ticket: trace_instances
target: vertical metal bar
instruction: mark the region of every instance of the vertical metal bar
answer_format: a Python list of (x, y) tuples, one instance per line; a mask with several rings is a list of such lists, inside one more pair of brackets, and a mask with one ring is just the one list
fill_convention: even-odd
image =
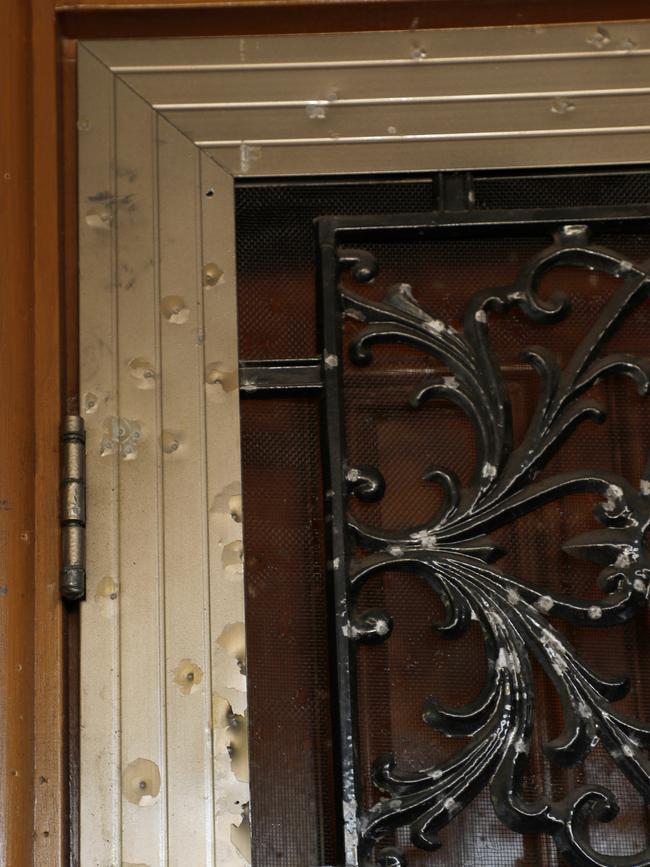
[(212, 657), (210, 665), (212, 712), (213, 779), (215, 803), (214, 824), (215, 857), (218, 867), (247, 864), (253, 860), (251, 850), (251, 826), (254, 822), (255, 804), (250, 801), (247, 736), (248, 700), (246, 671), (244, 553), (242, 544), (240, 418), (239, 406), (236, 263), (235, 254), (234, 185), (232, 177), (208, 157), (199, 152), (201, 242), (199, 248), (203, 282), (200, 311), (200, 391), (204, 417), (204, 451), (206, 520), (204, 530), (209, 560), (208, 582), (203, 592), (209, 608)]
[(326, 520), (329, 526), (327, 538), (330, 579), (333, 643), (336, 653), (336, 676), (338, 695), (338, 759), (339, 763), (342, 830), (346, 867), (358, 867), (358, 794), (356, 774), (356, 752), (357, 746), (355, 714), (354, 661), (345, 627), (348, 621), (348, 582), (347, 578), (348, 542), (346, 515), (344, 430), (342, 416), (342, 338), (340, 324), (340, 301), (337, 289), (338, 267), (332, 223), (322, 219), (319, 223), (319, 283), (321, 295), (320, 328), (322, 339), (324, 393), (322, 407), (324, 449), (324, 478), (326, 493)]
[(438, 208), (439, 212), (450, 211), (462, 211), (471, 209), (474, 205), (475, 199), (472, 176), (470, 172), (440, 172), (438, 177), (439, 189)]
[(168, 865), (168, 785), (166, 705), (168, 682), (164, 652), (165, 566), (162, 527), (162, 474), (160, 369), (158, 334), (159, 309), (158, 300), (159, 263), (157, 236), (156, 164), (154, 151), (155, 113), (143, 110), (140, 98), (117, 79), (115, 91), (115, 200), (113, 205), (115, 232), (115, 291), (117, 308), (116, 380), (118, 396), (116, 417), (106, 421), (103, 459), (118, 464), (118, 505), (119, 529), (118, 572), (120, 615), (121, 828), (122, 832), (121, 861)]
[(212, 748), (205, 733), (212, 728), (212, 691), (210, 687), (210, 623), (206, 493), (206, 468), (203, 348), (197, 337), (203, 331), (201, 269), (199, 261), (201, 240), (200, 213), (202, 196), (196, 149), (162, 117), (156, 116), (156, 166), (158, 293), (158, 335), (160, 375), (162, 478), (161, 526), (164, 561), (164, 625), (160, 624), (164, 643), (166, 693), (168, 840), (168, 863), (215, 867), (213, 831), (215, 809), (212, 779)]
[[(121, 696), (120, 687), (121, 669), (120, 642), (122, 605), (118, 562), (119, 542), (119, 464), (104, 453), (105, 421), (118, 415), (117, 359), (119, 298), (116, 288), (115, 153), (115, 77), (81, 45), (78, 54), (79, 238), (80, 391), (87, 438), (87, 504), (89, 531), (87, 542), (87, 597), (81, 613), (80, 658), (80, 863), (121, 864)], [(108, 201), (95, 201), (101, 191), (109, 192)]]

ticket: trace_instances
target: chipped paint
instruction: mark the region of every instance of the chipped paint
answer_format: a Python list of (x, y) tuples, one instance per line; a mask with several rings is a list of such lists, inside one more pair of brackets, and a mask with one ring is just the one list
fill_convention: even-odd
[(198, 691), (203, 680), (203, 672), (199, 665), (188, 659), (182, 659), (174, 671), (174, 682), (182, 695), (190, 695), (195, 692)]
[(246, 674), (246, 647), (245, 628), (242, 622), (228, 624), (225, 626), (217, 640), (217, 644), (227, 652), (230, 656), (236, 660), (240, 673), (245, 676)]
[(92, 229), (104, 231), (109, 231), (113, 220), (113, 212), (110, 206), (97, 204), (90, 207), (85, 214), (85, 222)]
[(98, 407), (98, 399), (96, 394), (92, 392), (87, 392), (84, 396), (82, 400), (82, 404), (84, 413), (89, 414), (96, 412)]
[(161, 315), (170, 323), (176, 325), (180, 325), (184, 324), (189, 320), (190, 312), (183, 297), (179, 295), (168, 295), (163, 298), (161, 302)]
[(591, 719), (593, 715), (591, 710), (584, 702), (580, 702), (577, 708), (578, 714), (584, 719)]
[(140, 357), (135, 357), (128, 362), (128, 368), (130, 376), (135, 380), (136, 387), (143, 390), (150, 390), (154, 388), (156, 383), (156, 374), (154, 370), (153, 365), (148, 359)]
[(248, 735), (248, 728), (247, 715), (232, 714), (230, 718), (230, 723), (228, 727), (228, 732), (230, 736), (228, 747), (228, 751), (234, 776), (239, 782), (249, 783)]
[(248, 803), (242, 806), (242, 813), (240, 823), (231, 825), (230, 838), (233, 845), (242, 857), (248, 863), (252, 863), (251, 842), (251, 832), (249, 816)]
[(117, 580), (111, 576), (104, 576), (97, 584), (95, 592), (95, 598), (105, 617), (113, 617), (115, 610), (115, 602), (118, 598), (120, 589)]
[(518, 591), (512, 588), (508, 588), (506, 595), (508, 601), (512, 606), (517, 605), (521, 601), (521, 597)]
[(453, 798), (450, 797), (445, 800), (443, 805), (445, 809), (450, 815), (454, 815), (456, 813), (461, 809), (461, 805)]
[(164, 454), (169, 455), (177, 453), (181, 445), (181, 435), (175, 432), (169, 431), (164, 431), (161, 435), (161, 447)]
[(338, 358), (335, 354), (329, 353), (324, 353), (324, 363), (327, 369), (331, 369), (336, 368), (339, 362)]
[(220, 362), (210, 363), (206, 369), (205, 379), (207, 396), (213, 399), (237, 391), (239, 380), (237, 370), (232, 369)]
[(432, 318), (425, 322), (425, 328), (429, 331), (434, 334), (440, 334), (444, 332), (448, 328), (442, 320)]
[(491, 463), (487, 462), (482, 467), (481, 475), (485, 480), (491, 481), (495, 478), (497, 474), (497, 470), (496, 466)]
[(146, 807), (155, 804), (160, 793), (161, 783), (161, 777), (158, 765), (148, 759), (138, 758), (127, 765), (122, 774), (122, 793), (124, 798), (132, 804), (142, 807)]
[(235, 523), (241, 523), (242, 517), (242, 505), (241, 482), (237, 480), (232, 482), (220, 490), (213, 498), (210, 508), (211, 515), (217, 515), (228, 514)]
[(550, 612), (554, 605), (554, 600), (549, 596), (545, 595), (540, 597), (536, 602), (535, 605), (539, 610), (546, 613)]
[(208, 289), (217, 286), (223, 279), (224, 273), (221, 267), (212, 261), (203, 265), (202, 272), (203, 285)]
[(142, 436), (141, 424), (133, 419), (113, 416), (104, 420), (102, 437), (99, 448), (100, 457), (105, 457), (118, 454), (125, 460), (132, 460), (137, 457), (138, 449)]
[(215, 751), (219, 755), (227, 754), (230, 762), (230, 770), (235, 780), (241, 783), (249, 783), (248, 730), (248, 721), (247, 712), (235, 713), (230, 702), (223, 696), (216, 693), (213, 697), (213, 727)]
[(614, 564), (617, 568), (624, 568), (630, 566), (631, 564), (639, 559), (639, 552), (631, 546), (625, 546), (624, 550), (619, 554)]
[(429, 549), (435, 549), (437, 542), (436, 535), (427, 530), (420, 530), (410, 533), (409, 538), (418, 543), (424, 548)]
[(244, 143), (240, 145), (240, 171), (244, 174), (248, 173), (251, 169), (253, 165), (262, 155), (262, 149), (258, 146)]
[(229, 578), (236, 581), (243, 571), (243, 543), (238, 539), (229, 543), (223, 547), (221, 559), (225, 574)]

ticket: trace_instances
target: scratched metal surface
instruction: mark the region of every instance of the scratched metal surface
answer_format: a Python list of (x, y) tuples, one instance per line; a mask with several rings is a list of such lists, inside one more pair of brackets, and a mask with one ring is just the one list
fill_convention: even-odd
[(234, 246), (230, 177), (81, 48), (79, 126), (80, 167), (80, 238), (81, 404), (87, 427), (88, 501), (88, 593), (81, 610), (81, 862), (87, 864), (244, 865), (250, 861), (246, 727), (246, 695)]

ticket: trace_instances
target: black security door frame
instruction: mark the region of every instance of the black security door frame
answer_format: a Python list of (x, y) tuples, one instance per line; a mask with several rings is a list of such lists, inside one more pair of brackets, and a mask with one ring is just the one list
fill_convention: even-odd
[[(584, 626), (603, 627), (625, 622), (645, 607), (650, 579), (650, 558), (644, 537), (650, 525), (650, 482), (638, 492), (625, 479), (589, 468), (536, 482), (534, 477), (583, 419), (605, 417), (603, 408), (581, 397), (595, 381), (612, 374), (631, 375), (644, 395), (650, 384), (649, 362), (623, 353), (601, 355), (600, 349), (622, 320), (650, 294), (650, 268), (591, 242), (592, 231), (649, 224), (650, 206), (590, 207), (493, 211), (474, 210), (471, 177), (466, 174), (441, 174), (441, 211), (365, 217), (324, 217), (317, 221), (321, 357), (240, 363), (242, 396), (320, 391), (322, 398), (322, 423), (331, 603), (331, 635), (336, 654), (336, 674), (341, 847), (347, 865), (406, 866), (402, 851), (381, 845), (382, 837), (399, 827), (408, 826), (414, 846), (436, 849), (436, 833), (488, 785), (497, 816), (517, 832), (550, 834), (567, 862), (584, 867), (639, 867), (650, 864), (650, 848), (631, 856), (607, 857), (591, 848), (585, 824), (589, 816), (606, 821), (618, 812), (614, 796), (605, 786), (582, 787), (562, 802), (525, 802), (519, 788), (533, 723), (531, 656), (538, 660), (560, 695), (565, 721), (563, 735), (548, 746), (548, 756), (562, 767), (580, 763), (599, 738), (620, 769), (645, 799), (650, 799), (650, 726), (618, 713), (612, 703), (627, 693), (627, 682), (606, 680), (591, 671), (547, 618), (549, 614)], [(359, 804), (354, 648), (357, 641), (386, 641), (393, 625), (388, 611), (357, 612), (354, 602), (369, 578), (387, 569), (416, 572), (440, 595), (447, 615), (438, 632), (451, 638), (461, 634), (475, 618), (481, 624), (488, 652), (488, 683), (475, 703), (453, 711), (428, 700), (423, 716), (436, 731), (469, 736), (468, 746), (443, 765), (401, 775), (392, 756), (377, 756), (372, 782), (388, 796), (364, 813)], [(349, 349), (353, 364), (371, 364), (374, 343), (404, 343), (434, 357), (452, 376), (430, 378), (411, 396), (414, 407), (432, 397), (450, 399), (468, 414), (476, 429), (479, 457), (475, 479), (464, 489), (450, 471), (435, 467), (427, 477), (444, 489), (445, 506), (426, 524), (394, 533), (364, 526), (348, 513), (347, 498), (380, 499), (385, 485), (377, 467), (348, 466), (344, 436), (342, 320), (346, 315), (365, 323)], [(528, 233), (533, 229), (549, 237), (549, 246), (523, 267), (513, 286), (477, 292), (466, 308), (463, 329), (458, 331), (421, 307), (406, 283), (393, 286), (380, 303), (341, 285), (344, 271), (361, 285), (375, 279), (378, 264), (363, 245), (376, 241)], [(489, 314), (517, 307), (534, 321), (552, 324), (568, 314), (567, 298), (541, 299), (536, 290), (545, 273), (563, 265), (602, 271), (623, 280), (564, 369), (542, 347), (528, 349), (524, 357), (541, 377), (540, 401), (522, 443), (513, 443), (508, 394), (489, 344)], [(568, 544), (604, 567), (600, 583), (609, 595), (597, 604), (538, 590), (492, 565), (501, 554), (488, 533), (549, 502), (575, 492), (592, 492), (603, 497), (596, 514), (604, 528)], [(357, 546), (366, 552), (359, 560), (351, 555)]]

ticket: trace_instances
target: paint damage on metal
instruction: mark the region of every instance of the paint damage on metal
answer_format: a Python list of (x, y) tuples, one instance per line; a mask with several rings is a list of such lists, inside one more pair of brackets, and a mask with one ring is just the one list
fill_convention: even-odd
[(222, 489), (213, 499), (210, 509), (211, 515), (228, 514), (235, 523), (241, 523), (242, 517), (242, 503), (241, 482), (237, 481), (233, 481)]
[(118, 454), (125, 460), (134, 460), (137, 456), (142, 434), (141, 425), (137, 420), (113, 416), (104, 420), (103, 426), (102, 437), (99, 448), (101, 458)]
[(136, 806), (143, 807), (151, 806), (157, 802), (161, 787), (161, 777), (158, 765), (149, 759), (139, 758), (127, 765), (122, 774), (122, 792), (125, 799)]
[(188, 659), (182, 659), (179, 663), (174, 672), (174, 682), (182, 695), (190, 695), (198, 690), (203, 680), (203, 672), (199, 665)]

